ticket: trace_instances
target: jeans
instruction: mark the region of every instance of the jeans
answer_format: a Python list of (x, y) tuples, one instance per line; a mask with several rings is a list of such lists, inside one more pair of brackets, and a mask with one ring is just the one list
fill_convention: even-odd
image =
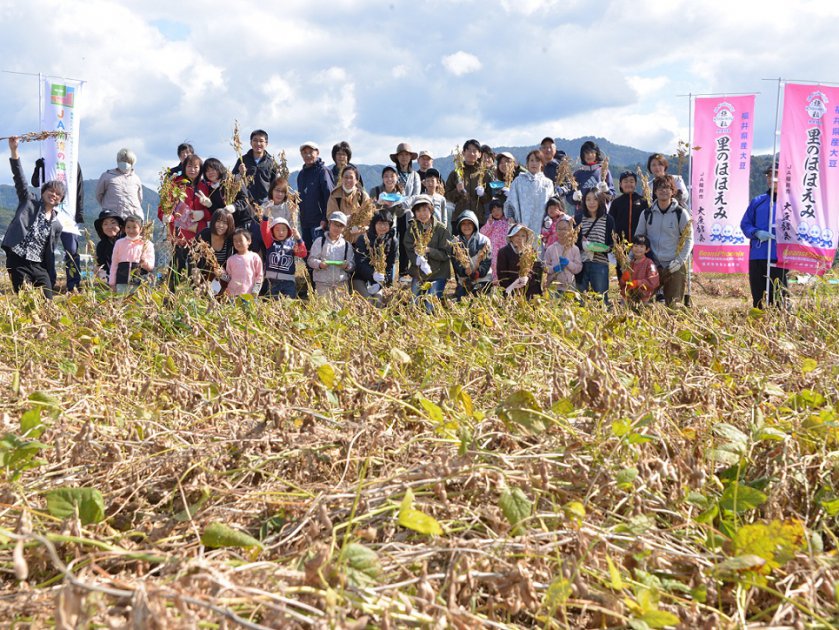
[(593, 261), (584, 261), (582, 270), (576, 277), (578, 291), (582, 293), (591, 290), (602, 295), (606, 304), (610, 303), (609, 302), (607, 293), (609, 288), (609, 264)]
[(296, 282), (293, 280), (268, 280), (270, 295), (274, 298), (279, 298), (281, 295), (289, 298), (296, 298), (297, 293), (296, 288)]
[(412, 281), (412, 293), (416, 296), (422, 295), (426, 296), (422, 301), (426, 311), (429, 314), (433, 312), (433, 303), (428, 299), (428, 296), (435, 297), (441, 300), (447, 282), (447, 278), (443, 278), (427, 281), (432, 285), (426, 290), (422, 292), (421, 288), (424, 283), (415, 278)]

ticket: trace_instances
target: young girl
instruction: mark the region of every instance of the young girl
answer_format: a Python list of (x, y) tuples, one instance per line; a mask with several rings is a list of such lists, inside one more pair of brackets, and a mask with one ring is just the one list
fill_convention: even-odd
[(556, 239), (546, 250), (544, 256), (544, 264), (547, 271), (547, 287), (557, 293), (576, 292), (575, 277), (583, 268), (580, 252), (574, 241), (574, 226), (571, 218), (562, 212), (555, 222), (556, 232)]
[[(345, 239), (343, 233), (348, 221), (346, 215), (338, 210), (329, 215), (328, 231), (319, 238), (314, 241), (308, 258), (308, 266), (314, 270), (313, 275), (316, 292), (320, 295), (327, 297), (334, 306), (340, 297), (346, 295), (348, 290), (348, 273), (355, 269), (353, 249)], [(346, 166), (345, 172), (354, 167)]]
[(545, 208), (545, 212), (542, 223), (541, 238), (543, 252), (557, 241), (557, 228), (561, 219), (567, 217), (564, 212), (564, 203), (559, 199), (552, 197), (547, 202)]
[(535, 247), (535, 237), (531, 230), (523, 224), (515, 224), (510, 227), (507, 237), (507, 244), (499, 252), (497, 262), (497, 269), (499, 284), (504, 288), (507, 295), (511, 295), (514, 291), (524, 289), (525, 296), (529, 298), (542, 292), (541, 284), (542, 266), (540, 262), (536, 260), (529, 275), (520, 279), (520, 269), (519, 264), (522, 251), (529, 245)]
[(229, 281), (226, 291), (227, 295), (234, 297), (249, 294), (254, 297), (258, 296), (263, 280), (263, 267), (261, 257), (249, 249), (253, 238), (249, 229), (243, 228), (237, 228), (233, 235), (233, 245), (235, 252), (227, 261), (225, 266)]
[(455, 234), (455, 239), (460, 242), (470, 259), (468, 265), (464, 266), (453, 253), (452, 262), (457, 282), (455, 298), (459, 299), (465, 295), (489, 291), (492, 286), (492, 246), (488, 237), (480, 233), (477, 217), (472, 211), (467, 210), (460, 215)]
[(578, 191), (570, 192), (569, 202), (579, 209), (581, 208), (581, 201), (580, 192), (589, 189), (595, 189), (603, 195), (608, 195), (604, 198), (607, 204), (614, 195), (613, 179), (610, 172), (606, 170), (605, 179), (602, 170), (602, 164), (604, 157), (597, 144), (592, 141), (585, 141), (580, 149), (580, 156), (581, 166), (572, 174), (578, 185)]
[[(390, 208), (401, 201), (404, 190), (401, 185), (395, 167), (387, 165), (382, 169), (382, 183), (372, 188), (369, 193), (370, 197), (375, 201), (378, 206), (385, 208)], [(400, 197), (396, 200), (387, 197)]]
[(504, 216), (503, 202), (499, 199), (493, 199), (489, 204), (488, 210), (490, 215), (486, 223), (480, 230), (481, 234), (487, 236), (490, 241), (492, 254), (491, 259), (491, 267), (493, 279), (493, 284), (498, 285), (497, 264), (498, 253), (507, 243), (507, 234), (511, 226), (510, 220)]
[[(382, 302), (381, 288), (391, 285), (394, 265), (397, 253), (396, 233), (392, 226), (392, 218), (388, 210), (380, 210), (374, 215), (366, 234), (357, 238), (355, 245), (355, 261), (356, 265), (352, 279), (353, 290), (364, 297), (375, 301), (377, 305)], [(373, 257), (384, 255), (385, 272), (376, 271), (370, 255), (371, 247), (374, 252)]]
[(125, 220), (125, 237), (117, 240), (114, 246), (109, 276), (109, 286), (116, 292), (122, 294), (131, 292), (134, 288), (140, 284), (141, 278), (154, 269), (155, 254), (153, 242), (142, 237), (142, 221), (138, 216), (130, 215)]
[(277, 298), (281, 295), (291, 298), (296, 298), (295, 257), (305, 258), (307, 254), (306, 246), (297, 230), (291, 226), (287, 219), (283, 217), (275, 217), (268, 222), (263, 222), (263, 238), (267, 235), (272, 241), (266, 252), (265, 261), (265, 277), (269, 283), (269, 292), (272, 297)]
[(432, 199), (432, 208), (435, 218), (441, 222), (447, 229), (451, 231), (450, 225), (451, 221), (448, 208), (448, 204), (443, 193), (445, 189), (442, 185), (439, 171), (434, 168), (429, 168), (423, 181), (423, 186), (425, 189), (425, 194)]
[(123, 235), (124, 223), (124, 219), (112, 210), (102, 210), (99, 216), (94, 223), (95, 229), (101, 240), (96, 244), (96, 251), (97, 269), (96, 276), (103, 281), (108, 282), (110, 275), (110, 271), (114, 246), (118, 238)]
[(642, 234), (635, 238), (632, 247), (632, 260), (631, 267), (622, 274), (619, 283), (622, 297), (632, 302), (648, 303), (658, 288), (660, 283), (658, 271), (653, 261), (648, 255), (650, 251), (650, 246), (648, 238)]
[(608, 254), (613, 245), (613, 237), (614, 223), (612, 217), (606, 214), (605, 197), (595, 189), (588, 189), (583, 192), (583, 210), (575, 218), (575, 223), (581, 226), (579, 237), (577, 244), (582, 253), (583, 267), (581, 271), (577, 276), (577, 288), (582, 293), (589, 289), (602, 295), (605, 303), (608, 304), (609, 273), (609, 265)]
[(217, 265), (212, 265), (206, 260), (199, 261), (199, 266), (211, 281), (218, 281), (218, 286), (214, 288), (216, 294), (220, 294), (227, 286), (228, 276), (224, 273), (219, 275), (223, 277), (218, 277), (211, 271), (217, 267), (223, 270), (227, 261), (234, 253), (232, 238), (235, 230), (235, 224), (232, 215), (221, 207), (215, 211), (208, 226), (199, 234), (198, 239), (208, 243), (212, 249)]
[(543, 165), (540, 151), (534, 150), (529, 153), (526, 160), (527, 172), (516, 177), (512, 182), (505, 207), (505, 212), (508, 217), (527, 226), (533, 234), (539, 234), (542, 227), (542, 222), (547, 202), (554, 194), (554, 184), (545, 177), (542, 171)]

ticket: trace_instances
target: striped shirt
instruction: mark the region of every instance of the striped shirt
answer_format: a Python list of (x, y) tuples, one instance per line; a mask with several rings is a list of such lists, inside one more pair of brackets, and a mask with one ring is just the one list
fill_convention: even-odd
[[(607, 224), (606, 215), (593, 219), (587, 216), (583, 216), (581, 224), (581, 235), (584, 241), (595, 243), (606, 244), (606, 228)], [(586, 252), (592, 256), (591, 261), (608, 264), (608, 253), (594, 252)], [(586, 258), (584, 251), (583, 257)]]

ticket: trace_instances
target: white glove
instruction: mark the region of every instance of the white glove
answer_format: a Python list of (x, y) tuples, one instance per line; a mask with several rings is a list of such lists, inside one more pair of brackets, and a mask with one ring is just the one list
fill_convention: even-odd
[(479, 185), (480, 186), (476, 186), (475, 190), (476, 196), (481, 197), (484, 195), (485, 190), (483, 186)]
[(200, 210), (195, 210), (191, 211), (191, 218), (196, 222), (203, 220), (204, 216), (204, 211)]
[(506, 294), (509, 295), (515, 290), (526, 286), (528, 279), (527, 277), (519, 277), (510, 284), (505, 290)]
[(423, 262), (423, 263), (420, 267), (421, 272), (425, 275), (430, 275), (432, 271), (430, 266), (427, 262)]
[(543, 228), (546, 229), (550, 229), (553, 224), (553, 221), (550, 216), (545, 216), (544, 220), (543, 221)]
[(572, 197), (573, 201), (578, 202), (582, 201), (582, 194), (580, 190), (575, 190), (573, 193)]
[(211, 200), (201, 191), (199, 190), (196, 194), (199, 201), (204, 207), (209, 208), (212, 204)]
[(681, 269), (682, 265), (678, 260), (674, 260), (669, 263), (668, 268), (668, 269), (671, 273), (675, 273)]
[(417, 255), (416, 257), (416, 261), (415, 261), (417, 266), (420, 267), (424, 264), (427, 264), (427, 259), (421, 255)]
[(258, 282), (253, 285), (253, 286), (250, 292), (250, 294), (256, 297), (259, 295), (261, 289), (262, 283)]
[(598, 192), (604, 193), (608, 193), (609, 189), (608, 185), (605, 181), (601, 181), (599, 182), (598, 182), (596, 187)]
[(381, 291), (381, 287), (379, 283), (374, 283), (372, 284), (368, 284), (367, 286), (368, 292), (370, 295), (374, 295)]
[(230, 205), (226, 205), (223, 209), (227, 212), (232, 214), (235, 210), (235, 206), (232, 204), (228, 204)]
[(378, 272), (374, 272), (372, 276), (374, 281), (377, 283), (381, 284), (385, 282), (385, 275)]
[(567, 187), (563, 186), (556, 186), (555, 191), (556, 195), (562, 197), (566, 196), (569, 191)]
[(502, 187), (501, 192), (506, 195), (509, 194), (510, 190), (509, 187), (505, 186), (506, 187)]
[(166, 222), (169, 223), (173, 222), (175, 217), (174, 218), (174, 214), (170, 214), (166, 216)]
[(221, 274), (218, 277), (220, 281), (225, 282), (229, 282), (230, 280), (230, 275), (225, 272)]

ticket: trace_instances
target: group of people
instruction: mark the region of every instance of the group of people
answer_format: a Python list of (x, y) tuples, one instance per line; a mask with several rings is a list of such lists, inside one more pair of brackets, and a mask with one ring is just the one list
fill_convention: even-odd
[[(456, 298), (501, 287), (507, 294), (580, 293), (592, 291), (608, 302), (611, 264), (615, 264), (622, 299), (641, 303), (658, 297), (670, 305), (684, 300), (693, 239), (686, 187), (680, 176), (668, 174), (668, 160), (661, 154), (650, 155), (647, 165), (653, 191), (630, 170), (620, 174), (617, 191), (601, 149), (591, 140), (582, 144), (577, 166), (547, 136), (520, 166), (509, 152), (499, 153), (471, 138), (464, 143), (451, 173), (444, 179), (434, 165), (434, 155), (400, 142), (381, 174), (381, 182), (366, 191), (347, 141), (332, 146), (332, 166), (326, 165), (315, 142), (304, 142), (299, 148), (303, 165), (292, 188), (287, 168), (268, 152), (268, 133), (257, 129), (250, 134), (250, 148), (229, 171), (218, 158), (201, 159), (187, 142), (177, 147), (179, 161), (162, 185), (158, 215), (173, 246), (171, 279), (197, 275), (209, 281), (217, 294), (286, 297), (305, 296), (309, 288), (334, 300), (351, 291), (380, 304), (384, 288), (399, 281), (410, 282), (414, 293), (441, 297), (453, 275)], [(100, 239), (96, 249), (98, 275), (115, 290), (128, 291), (154, 269), (154, 246), (139, 219), (143, 187), (134, 170), (136, 155), (124, 148), (117, 155), (117, 168), (104, 172), (97, 185), (97, 198), (103, 210), (94, 224)], [(62, 182), (44, 182), (40, 201), (29, 194), (23, 184), (16, 140), (11, 138), (12, 168), (21, 205), (3, 243), (15, 291), (26, 280), (51, 292), (49, 274), (54, 244), (62, 236), (50, 219), (65, 193)], [(752, 241), (756, 260), (766, 257), (765, 243), (775, 237), (769, 227), (769, 204), (754, 201), (745, 215), (743, 231)], [(766, 268), (755, 265), (753, 287)]]

